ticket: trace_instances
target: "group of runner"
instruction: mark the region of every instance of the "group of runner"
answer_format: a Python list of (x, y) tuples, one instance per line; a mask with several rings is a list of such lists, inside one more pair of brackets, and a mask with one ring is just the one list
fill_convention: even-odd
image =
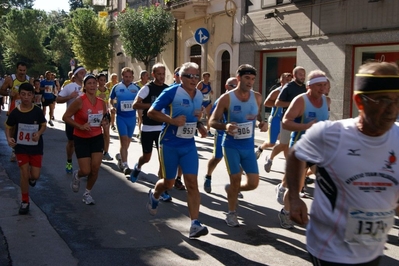
[[(382, 255), (387, 232), (392, 226), (399, 195), (396, 161), (395, 157), (398, 138), (397, 126), (393, 125), (399, 113), (399, 73), (397, 65), (385, 63), (372, 63), (362, 66), (356, 78), (354, 99), (360, 112), (359, 118), (332, 122), (322, 122), (329, 118), (330, 99), (324, 95), (328, 92), (329, 83), (326, 74), (320, 70), (310, 71), (305, 84), (305, 68), (297, 67), (292, 71), (293, 80), (289, 81), (289, 72), (281, 76), (282, 87), (263, 103), (262, 95), (252, 89), (258, 72), (253, 66), (245, 64), (237, 68), (236, 77), (226, 80), (226, 94), (221, 95), (209, 113), (208, 125), (216, 130), (215, 143), (223, 133), (221, 144), (215, 144), (214, 149), (222, 147), (230, 180), (225, 188), (228, 200), (228, 212), (225, 220), (228, 226), (238, 227), (237, 200), (240, 192), (256, 189), (259, 182), (257, 156), (263, 149), (253, 152), (256, 125), (262, 133), (268, 130), (268, 126), (259, 115), (263, 104), (268, 106), (275, 98), (272, 115), (281, 119), (280, 144), (291, 147), (287, 160), (287, 170), (282, 183), (276, 187), (277, 200), (285, 206), (278, 215), (283, 228), (293, 228), (291, 219), (302, 225), (308, 222), (306, 205), (300, 199), (300, 193), (305, 184), (305, 176), (309, 167), (317, 165), (315, 197), (310, 214), (311, 218), (307, 230), (309, 251), (314, 265), (342, 265), (350, 263), (365, 265), (377, 265)], [(73, 73), (74, 82), (67, 84), (58, 94), (57, 103), (67, 103), (67, 109), (62, 119), (66, 122), (67, 146), (67, 173), (73, 172), (71, 188), (74, 192), (79, 192), (80, 178), (87, 177), (88, 181), (82, 200), (89, 205), (95, 203), (90, 193), (96, 181), (102, 159), (107, 159), (105, 145), (106, 128), (112, 125), (111, 112), (116, 114), (116, 125), (120, 141), (120, 153), (116, 155), (119, 168), (133, 182), (137, 182), (142, 166), (150, 160), (154, 143), (158, 151), (158, 159), (160, 163), (159, 179), (148, 194), (147, 209), (152, 216), (157, 214), (159, 200), (172, 200), (166, 192), (176, 184), (176, 171), (181, 168), (187, 193), (187, 203), (191, 221), (189, 237), (196, 238), (208, 234), (208, 228), (199, 222), (200, 194), (198, 188), (198, 156), (194, 137), (197, 131), (205, 138), (211, 132), (200, 121), (205, 108), (204, 103), (209, 106), (208, 99), (199, 88), (199, 68), (197, 64), (189, 62), (183, 64), (176, 74), (182, 82), (169, 86), (165, 85), (165, 66), (157, 63), (152, 69), (153, 80), (140, 88), (133, 81), (134, 77), (132, 68), (122, 68), (122, 81), (114, 85), (107, 96), (105, 81), (102, 76), (87, 75), (84, 67), (77, 67)], [(22, 200), (19, 212), (25, 215), (29, 210), (29, 185), (34, 186), (39, 177), (43, 151), (42, 134), (47, 126), (43, 111), (34, 104), (34, 87), (26, 80), (14, 79), (11, 88), (18, 93), (11, 94), (15, 109), (9, 113), (6, 132), (8, 144), (15, 149), (21, 173), (21, 186)], [(142, 110), (142, 130), (141, 135), (142, 155), (131, 170), (127, 163), (128, 150), (136, 123), (136, 110)], [(209, 168), (204, 181), (204, 191), (211, 193), (211, 174), (220, 158), (220, 150), (209, 162)], [(373, 183), (384, 187), (382, 194), (365, 194), (363, 186), (371, 187)], [(74, 150), (78, 159), (79, 169), (74, 171), (70, 167)], [(377, 157), (371, 155), (377, 152), (381, 158), (386, 154), (388, 159), (381, 164), (373, 163)], [(264, 147), (271, 147), (278, 139), (274, 135)], [(266, 158), (265, 171), (270, 171), (270, 158)], [(10, 84), (3, 85), (0, 92), (4, 95)], [(19, 73), (26, 73), (26, 67), (21, 69), (17, 68)], [(340, 166), (348, 164), (349, 159), (353, 168)], [(269, 132), (274, 132), (271, 118)], [(362, 155), (367, 163), (358, 161)]]

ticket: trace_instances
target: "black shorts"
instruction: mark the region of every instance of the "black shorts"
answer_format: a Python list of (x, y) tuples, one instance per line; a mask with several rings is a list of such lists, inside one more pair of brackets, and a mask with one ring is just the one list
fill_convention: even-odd
[(380, 256), (373, 260), (365, 263), (353, 264), (346, 264), (330, 262), (321, 260), (313, 256), (312, 254), (308, 253), (314, 266), (351, 266), (349, 265), (357, 266), (355, 265), (364, 266), (378, 266), (382, 256)]
[(142, 131), (140, 137), (141, 137), (141, 141), (142, 149), (143, 153), (152, 153), (153, 145), (154, 141), (157, 149), (158, 149), (158, 144), (159, 136), (161, 131), (152, 131), (148, 132)]
[(54, 99), (45, 99), (43, 103), (43, 106), (48, 106), (53, 103), (54, 103), (56, 98), (52, 98)]
[(74, 127), (66, 123), (65, 124), (65, 132), (68, 140), (70, 141), (74, 140), (74, 134), (73, 136)]
[(88, 138), (84, 138), (78, 137), (74, 135), (74, 141), (75, 153), (77, 158), (84, 158), (91, 157), (92, 152), (93, 153), (102, 153), (103, 151), (104, 141), (103, 136), (101, 133), (100, 135), (93, 137)]

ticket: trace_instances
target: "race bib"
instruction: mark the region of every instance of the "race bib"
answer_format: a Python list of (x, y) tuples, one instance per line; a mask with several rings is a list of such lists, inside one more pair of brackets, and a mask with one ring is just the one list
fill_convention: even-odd
[(348, 219), (346, 226), (345, 237), (345, 242), (352, 245), (378, 245), (385, 242), (387, 238), (387, 234), (393, 225), (394, 221), (395, 210), (365, 210), (354, 208), (349, 208)]
[(204, 94), (203, 96), (203, 100), (204, 102), (212, 100), (211, 99), (210, 93), (207, 94)]
[(44, 89), (44, 93), (49, 94), (53, 94), (53, 86), (51, 85), (45, 85)]
[(15, 99), (15, 107), (18, 107), (21, 103), (21, 99), (17, 99), (16, 101)]
[(36, 94), (34, 98), (34, 102), (36, 105), (40, 105), (42, 102), (42, 95), (40, 94)]
[(234, 139), (244, 139), (251, 138), (253, 134), (253, 122), (248, 122), (244, 123), (241, 123), (237, 124), (237, 132), (234, 136)]
[(120, 102), (121, 110), (122, 111), (131, 111), (133, 110), (132, 105), (133, 105), (133, 101), (122, 101)]
[(190, 123), (185, 123), (185, 125), (178, 127), (176, 135), (177, 137), (186, 139), (193, 138), (195, 133), (197, 123), (195, 122), (188, 122)]
[(37, 124), (25, 124), (20, 123), (19, 125), (18, 123), (17, 141), (17, 144), (26, 145), (38, 145), (38, 142), (36, 142), (32, 140), (33, 134), (39, 130), (39, 125)]
[(102, 117), (103, 119), (103, 114), (88, 114), (88, 123), (89, 123), (91, 127), (99, 127), (101, 125)]

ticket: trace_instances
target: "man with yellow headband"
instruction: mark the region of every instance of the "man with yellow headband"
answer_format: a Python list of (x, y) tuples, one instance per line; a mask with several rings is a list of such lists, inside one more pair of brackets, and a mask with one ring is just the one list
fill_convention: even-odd
[[(290, 205), (290, 218), (301, 225), (307, 225), (307, 249), (314, 265), (379, 265), (387, 238), (387, 234), (393, 225), (395, 212), (399, 198), (399, 165), (396, 157), (399, 153), (399, 128), (395, 123), (399, 110), (399, 71), (397, 65), (385, 62), (372, 62), (361, 66), (355, 80), (353, 99), (359, 111), (357, 118), (320, 122), (312, 126), (293, 147), (287, 160), (286, 174), (288, 185), (288, 198)], [(309, 219), (306, 205), (298, 196), (304, 181), (303, 171), (306, 165), (317, 165), (315, 192)]]

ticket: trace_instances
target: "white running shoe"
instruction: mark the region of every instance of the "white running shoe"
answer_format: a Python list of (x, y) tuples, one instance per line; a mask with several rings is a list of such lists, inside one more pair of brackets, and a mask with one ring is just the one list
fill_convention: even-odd
[(278, 217), (280, 221), (280, 226), (285, 229), (290, 229), (294, 228), (294, 226), (292, 220), (290, 220), (289, 216), (289, 212), (287, 212), (283, 209), (278, 213)]
[(78, 170), (75, 170), (73, 174), (72, 180), (70, 186), (73, 192), (77, 193), (79, 191), (80, 185), (80, 180), (78, 176)]
[(225, 221), (228, 226), (233, 227), (239, 227), (239, 221), (238, 223), (237, 213), (235, 212), (230, 212), (226, 214), (226, 218)]
[(204, 236), (208, 234), (208, 230), (207, 227), (202, 225), (199, 221), (195, 221), (191, 226), (190, 229), (189, 238), (197, 238), (201, 236)]
[(275, 189), (277, 202), (281, 204), (282, 205), (284, 205), (284, 194), (286, 190), (286, 188), (281, 185), (283, 184), (279, 183), (280, 184), (276, 185)]
[(271, 168), (273, 161), (269, 159), (268, 155), (265, 160), (266, 162), (264, 165), (264, 169), (268, 174), (271, 170)]
[(82, 201), (87, 205), (94, 205), (95, 203), (95, 202), (90, 193), (84, 193), (83, 196)]

